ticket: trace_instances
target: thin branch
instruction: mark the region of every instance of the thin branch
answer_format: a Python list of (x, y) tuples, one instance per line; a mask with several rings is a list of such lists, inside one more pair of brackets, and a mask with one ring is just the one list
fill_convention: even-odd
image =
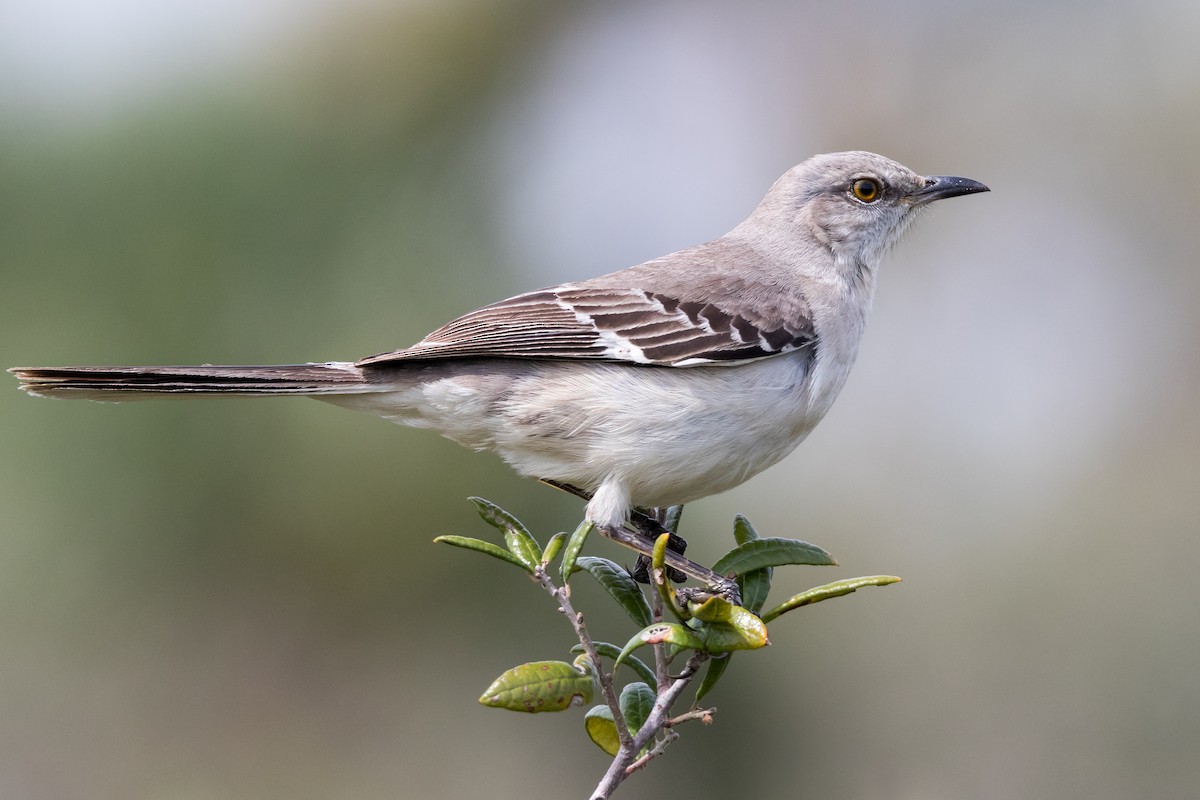
[(534, 570), (534, 578), (559, 604), (559, 610), (565, 615), (572, 626), (585, 652), (594, 664), (603, 696), (612, 713), (622, 752), (627, 747), (633, 747), (634, 741), (620, 709), (619, 701), (613, 685), (613, 676), (604, 672), (601, 658), (584, 624), (582, 614), (575, 611), (570, 601), (570, 589), (568, 583), (559, 588), (553, 581), (542, 566)]
[[(697, 652), (691, 656), (678, 676), (671, 676), (669, 671), (670, 649), (664, 644), (654, 644), (656, 676), (658, 684), (655, 702), (640, 730), (635, 733), (631, 732), (621, 711), (612, 675), (604, 672), (600, 656), (585, 626), (582, 615), (572, 607), (570, 585), (557, 586), (542, 566), (534, 570), (533, 578), (559, 603), (559, 609), (571, 624), (584, 651), (595, 665), (602, 694), (612, 714), (619, 741), (618, 752), (593, 794), (593, 800), (606, 800), (624, 779), (664, 753), (667, 747), (679, 737), (672, 727), (691, 718), (711, 721), (712, 709), (704, 711), (690, 711), (673, 718), (669, 717), (670, 710), (709, 655)], [(656, 621), (662, 621), (664, 609), (662, 599), (658, 592), (651, 592), (652, 611)], [(638, 754), (660, 736), (655, 745), (640, 756)]]
[(677, 739), (679, 738), (679, 734), (672, 730), (666, 728), (664, 737), (657, 742), (654, 747), (625, 768), (624, 773), (626, 777), (643, 768), (653, 759), (665, 753), (667, 747)]
[[(655, 658), (655, 666), (657, 689), (659, 693), (665, 690), (670, 681), (669, 670), (669, 657), (668, 646), (663, 642), (652, 645)], [(660, 623), (664, 618), (664, 608), (663, 599), (658, 591), (650, 591), (650, 600), (653, 622)]]
[(702, 663), (708, 659), (707, 653), (696, 652), (690, 658), (678, 677), (672, 681), (666, 691), (660, 693), (641, 730), (633, 739), (634, 752), (646, 746), (663, 725), (671, 707), (687, 687)]
[[(634, 737), (630, 747), (622, 743), (617, 755), (592, 794), (592, 800), (606, 800), (620, 783), (634, 771), (644, 765), (633, 766), (639, 760), (637, 755), (663, 728), (670, 709), (686, 688), (702, 663), (708, 658), (708, 654), (697, 652), (692, 655), (678, 677), (671, 680), (664, 690), (662, 686), (651, 711), (641, 729)], [(664, 740), (665, 744), (660, 743), (663, 748), (673, 740), (671, 734), (678, 735), (668, 729), (668, 736)]]
[(718, 710), (714, 707), (706, 709), (694, 709), (664, 721), (662, 725), (666, 728), (670, 728), (688, 721), (699, 720), (705, 725), (710, 725), (713, 721), (713, 715)]

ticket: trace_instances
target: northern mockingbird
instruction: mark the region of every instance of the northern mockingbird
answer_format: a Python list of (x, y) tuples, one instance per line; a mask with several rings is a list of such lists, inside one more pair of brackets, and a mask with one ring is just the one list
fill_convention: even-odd
[(118, 401), (164, 395), (301, 395), (372, 413), (415, 427), (431, 428), (466, 447), (496, 452), (520, 473), (582, 490), (588, 519), (610, 534), (623, 526), (631, 510), (681, 504), (735, 487), (789, 454), (820, 421), (845, 383), (863, 335), (881, 258), (930, 202), (989, 190), (977, 181), (958, 177), (922, 176), (891, 160), (865, 151), (817, 155), (784, 173), (746, 220), (721, 238), (606, 275), (522, 294), (457, 317), (413, 346), (353, 361), (277, 366), (93, 367), (12, 369), (30, 395)]

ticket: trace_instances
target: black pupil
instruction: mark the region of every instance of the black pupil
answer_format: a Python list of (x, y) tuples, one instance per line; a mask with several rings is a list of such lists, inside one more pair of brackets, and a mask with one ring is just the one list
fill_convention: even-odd
[(864, 179), (856, 182), (855, 187), (855, 193), (862, 199), (872, 199), (877, 194), (878, 188), (874, 181)]

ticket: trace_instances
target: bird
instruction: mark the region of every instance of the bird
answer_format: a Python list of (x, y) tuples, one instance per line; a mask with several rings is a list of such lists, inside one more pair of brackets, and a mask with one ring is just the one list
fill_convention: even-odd
[(955, 176), (925, 176), (874, 152), (855, 151), (814, 155), (780, 176), (747, 218), (723, 236), (616, 272), (519, 294), (457, 317), (410, 346), (350, 361), (262, 366), (109, 366), (12, 368), (23, 390), (34, 396), (112, 401), (167, 396), (305, 396), (415, 427), (430, 428), (471, 449), (495, 452), (519, 473), (570, 489), (587, 498), (586, 519), (610, 536), (628, 522), (631, 511), (679, 505), (731, 489), (783, 459), (805, 439), (834, 403), (855, 361), (873, 299), (881, 259), (933, 201), (989, 191), (982, 182)]

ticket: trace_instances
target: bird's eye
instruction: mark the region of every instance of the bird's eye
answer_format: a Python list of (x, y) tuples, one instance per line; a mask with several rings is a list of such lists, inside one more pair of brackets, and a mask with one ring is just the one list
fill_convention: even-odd
[(855, 198), (865, 203), (871, 203), (877, 201), (880, 197), (882, 193), (881, 185), (877, 180), (870, 178), (862, 178), (855, 181), (852, 186), (852, 192)]

